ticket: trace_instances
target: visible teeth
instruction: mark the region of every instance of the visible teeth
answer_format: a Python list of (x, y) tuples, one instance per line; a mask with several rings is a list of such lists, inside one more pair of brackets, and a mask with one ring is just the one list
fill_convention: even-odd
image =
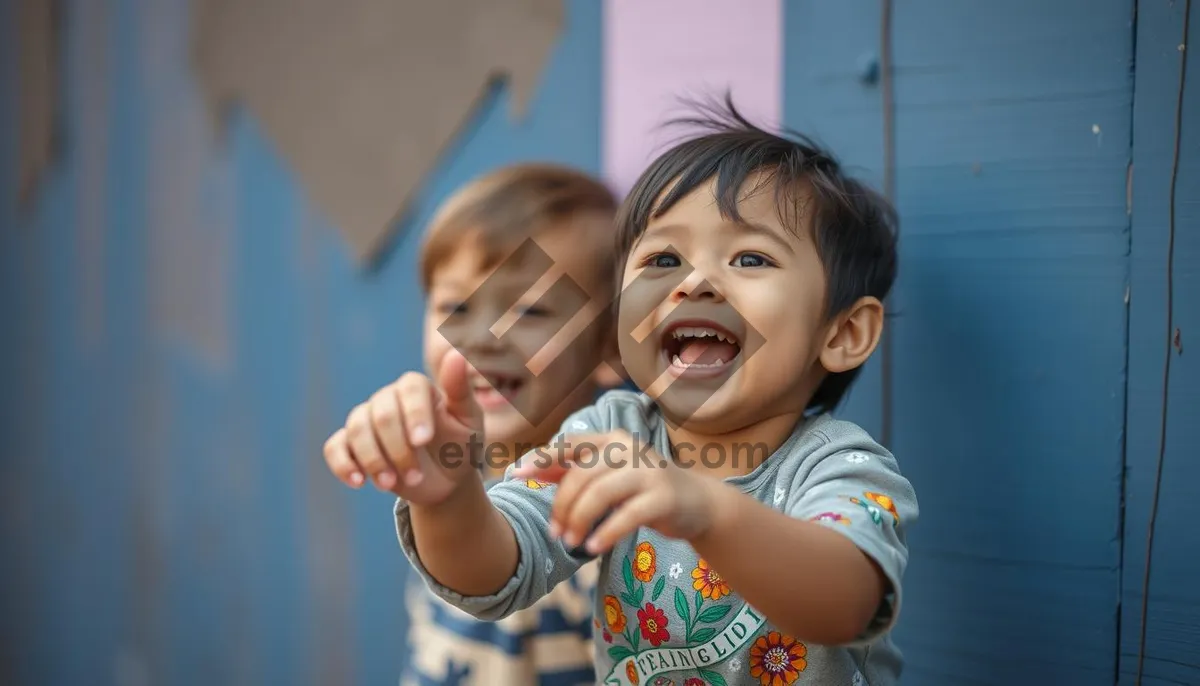
[(677, 340), (685, 338), (698, 338), (712, 337), (724, 342), (732, 344), (736, 343), (732, 336), (729, 336), (713, 328), (701, 327), (680, 327), (673, 330), (672, 334), (673, 338)]
[(706, 369), (719, 368), (725, 366), (726, 362), (719, 359), (715, 362), (706, 364), (698, 363), (687, 363), (681, 360), (678, 354), (672, 357), (672, 366), (684, 369), (696, 368), (699, 369)]
[(474, 389), (481, 391), (489, 391), (493, 390), (497, 391), (514, 390), (520, 384), (519, 380), (506, 378), (484, 378), (474, 382)]

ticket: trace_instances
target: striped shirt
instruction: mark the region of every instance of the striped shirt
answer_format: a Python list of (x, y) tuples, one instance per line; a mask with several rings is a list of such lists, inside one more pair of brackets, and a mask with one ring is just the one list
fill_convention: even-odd
[(498, 622), (482, 622), (437, 598), (415, 573), (410, 579), (407, 596), (410, 625), (409, 641), (411, 650), (408, 669), (401, 681), (402, 686), (574, 686), (595, 684), (593, 653), (593, 606), (598, 562), (583, 566), (576, 574), (528, 609), (516, 613)]

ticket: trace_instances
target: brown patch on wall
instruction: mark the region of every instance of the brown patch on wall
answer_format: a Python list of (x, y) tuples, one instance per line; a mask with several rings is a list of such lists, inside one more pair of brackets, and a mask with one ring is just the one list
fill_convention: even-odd
[(18, 98), (19, 116), (18, 178), (17, 199), (20, 207), (29, 207), (34, 200), (39, 183), (52, 164), (55, 152), (59, 111), (60, 9), (56, 0), (20, 0), (18, 7), (18, 20), (13, 28), (18, 46), (19, 90)]
[(145, 200), (151, 322), (157, 339), (179, 350), (213, 374), (229, 374), (232, 368), (232, 292), (237, 186), (232, 161), (220, 155), (213, 131), (207, 124), (205, 105), (191, 76), (187, 44), (188, 18), (185, 5), (154, 0), (135, 0), (143, 24), (154, 29), (139, 32), (139, 63), (147, 95), (148, 123), (146, 133), (148, 151)]
[(214, 123), (220, 122), (224, 107), (238, 100), (256, 116), (317, 207), (343, 233), (360, 262), (376, 258), (425, 177), (475, 109), (491, 80), (507, 75), (515, 113), (523, 113), (563, 24), (562, 0), (439, 0), (435, 2), (398, 2), (388, 0), (194, 0), (194, 57), (198, 78), (206, 94)]

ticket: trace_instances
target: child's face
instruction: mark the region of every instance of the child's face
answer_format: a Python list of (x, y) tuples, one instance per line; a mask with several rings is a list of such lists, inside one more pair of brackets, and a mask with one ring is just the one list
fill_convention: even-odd
[(803, 412), (805, 402), (820, 381), (819, 356), (829, 334), (824, 311), (826, 292), (825, 273), (809, 231), (802, 231), (800, 237), (784, 228), (776, 209), (773, 186), (742, 200), (738, 208), (748, 225), (737, 225), (721, 217), (713, 196), (714, 183), (701, 186), (650, 223), (626, 259), (618, 331), (638, 333), (619, 336), (621, 360), (633, 381), (656, 401), (673, 422), (723, 432), (745, 428), (772, 416)]
[[(550, 439), (568, 415), (592, 402), (598, 384), (609, 385), (616, 381), (606, 364), (598, 371), (606, 353), (616, 352), (600, 340), (568, 344), (611, 298), (611, 276), (597, 266), (596, 251), (613, 248), (593, 237), (606, 231), (580, 231), (578, 226), (556, 226), (532, 237), (553, 261), (552, 271), (528, 289), (530, 267), (500, 260), (500, 266), (485, 270), (484, 253), (478, 241), (470, 238), (432, 273), (425, 320), (425, 362), (434, 375), (452, 345), (447, 334), (469, 362), (470, 382), (483, 413), (487, 444), (541, 443)], [(583, 289), (549, 287), (564, 273)], [(604, 229), (611, 233), (610, 217), (577, 217), (576, 222), (603, 222)], [(549, 362), (565, 355), (571, 358), (559, 360), (554, 373), (539, 374)], [(516, 459), (519, 455), (491, 455), (492, 460)], [(506, 312), (507, 302), (518, 302)]]

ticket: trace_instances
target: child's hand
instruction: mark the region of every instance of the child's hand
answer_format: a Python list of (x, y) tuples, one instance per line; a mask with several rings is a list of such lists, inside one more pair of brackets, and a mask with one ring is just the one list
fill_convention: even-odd
[(452, 350), (442, 362), (439, 377), (442, 383), (440, 388), (426, 376), (411, 371), (378, 391), (366, 402), (355, 407), (348, 415), (345, 426), (330, 437), (323, 448), (329, 469), (342, 481), (353, 488), (361, 487), (368, 475), (380, 490), (389, 491), (418, 505), (436, 504), (448, 497), (462, 479), (475, 471), (472, 447), (479, 443), (475, 438), (482, 429), (482, 416), (468, 385), (465, 358)]
[[(550, 460), (528, 457), (516, 467), (513, 476), (558, 483), (550, 516), (550, 535), (561, 537), (567, 547), (578, 546), (599, 519), (608, 515), (587, 540), (586, 545), (589, 554), (600, 555), (641, 526), (648, 526), (669, 537), (690, 540), (702, 535), (710, 528), (713, 518), (711, 491), (719, 482), (690, 472), (650, 449), (635, 457), (635, 443), (626, 432), (617, 432), (595, 436), (574, 435), (565, 438), (562, 459)], [(593, 445), (599, 453), (592, 454)]]

